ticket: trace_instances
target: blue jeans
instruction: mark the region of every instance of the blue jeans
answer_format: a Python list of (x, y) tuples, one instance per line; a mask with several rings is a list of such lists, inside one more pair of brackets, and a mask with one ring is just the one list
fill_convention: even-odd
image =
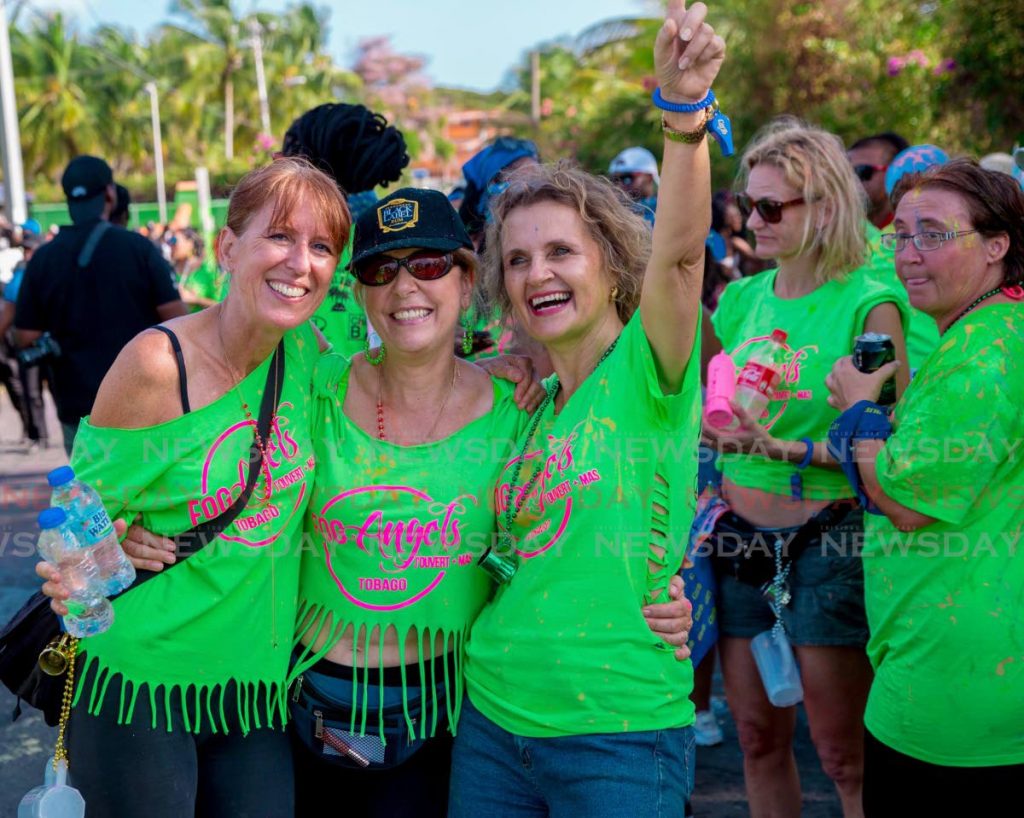
[(549, 816), (553, 818), (620, 818), (627, 815), (641, 815), (645, 818), (681, 818), (694, 783), (694, 735), (691, 727), (644, 732), (584, 735), (549, 738), (526, 738), (505, 731), (478, 711), (466, 696), (464, 700), (455, 741), (448, 817), (455, 818)]

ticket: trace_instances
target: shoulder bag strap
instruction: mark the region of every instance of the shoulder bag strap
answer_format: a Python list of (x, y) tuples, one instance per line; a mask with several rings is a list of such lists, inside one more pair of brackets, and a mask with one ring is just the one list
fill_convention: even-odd
[[(177, 565), (215, 540), (239, 515), (246, 506), (252, 494), (262, 469), (263, 454), (257, 442), (257, 437), (255, 433), (250, 450), (249, 467), (245, 489), (232, 505), (220, 515), (214, 519), (172, 538), (176, 542)], [(279, 403), (283, 389), (285, 370), (284, 340), (282, 339), (275, 351), (268, 373), (257, 423), (259, 439), (268, 441), (272, 416)], [(155, 576), (171, 569), (173, 564), (158, 572), (138, 570), (135, 583), (122, 593), (129, 591)]]

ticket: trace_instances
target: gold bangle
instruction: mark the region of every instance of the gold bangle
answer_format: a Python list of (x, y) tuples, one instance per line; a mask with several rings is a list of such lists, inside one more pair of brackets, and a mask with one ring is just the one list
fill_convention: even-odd
[(662, 113), (662, 127), (665, 138), (671, 141), (686, 144), (698, 144), (705, 138), (707, 130), (707, 126), (713, 115), (715, 110), (714, 106), (710, 106), (704, 110), (704, 119), (699, 126), (690, 131), (684, 131), (674, 128), (667, 123), (665, 115)]

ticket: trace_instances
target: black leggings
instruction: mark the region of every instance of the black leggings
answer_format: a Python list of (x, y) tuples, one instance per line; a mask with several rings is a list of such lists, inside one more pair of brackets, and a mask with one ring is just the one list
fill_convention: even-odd
[[(157, 692), (157, 726), (154, 730), (148, 694), (139, 694), (131, 725), (116, 724), (120, 684), (118, 677), (109, 685), (100, 716), (91, 716), (82, 705), (73, 711), (68, 728), (69, 769), (72, 782), (85, 798), (88, 815), (110, 818), (227, 818), (287, 818), (293, 814), (294, 790), (292, 759), (285, 730), (268, 728), (252, 730), (244, 737), (234, 724), (230, 733), (214, 733), (207, 726), (197, 734), (186, 731), (178, 697), (171, 697), (171, 731), (167, 731), (161, 690)], [(229, 687), (224, 700), (233, 700), (233, 690)]]
[(977, 767), (956, 767), (930, 764), (901, 753), (887, 746), (865, 731), (865, 757), (863, 804), (866, 818), (907, 818), (911, 816), (994, 816), (1008, 814), (1006, 805), (1014, 803), (1024, 778), (1024, 765)]

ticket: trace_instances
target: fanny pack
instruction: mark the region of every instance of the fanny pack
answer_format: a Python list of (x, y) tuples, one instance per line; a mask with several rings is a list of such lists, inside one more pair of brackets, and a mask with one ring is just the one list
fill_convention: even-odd
[(839, 499), (817, 513), (796, 530), (786, 529), (777, 532), (759, 528), (730, 509), (717, 516), (711, 537), (715, 569), (718, 576), (730, 576), (741, 582), (760, 588), (772, 580), (776, 573), (774, 546), (776, 539), (781, 540), (783, 567), (798, 559), (808, 546), (820, 539), (824, 533), (838, 526), (858, 505), (854, 499)]
[(436, 732), (445, 729), (447, 722), (446, 691), (443, 682), (434, 689), (426, 688), (406, 689), (405, 704), (401, 701), (381, 708), (369, 704), (365, 709), (346, 698), (340, 698), (324, 690), (318, 682), (321, 674), (308, 672), (295, 679), (289, 705), (293, 730), (304, 745), (314, 756), (333, 765), (349, 769), (389, 769), (404, 763), (423, 747), (429, 739), (420, 737), (432, 735), (429, 725), (424, 731), (422, 708), (423, 695), (435, 695), (437, 718)]

